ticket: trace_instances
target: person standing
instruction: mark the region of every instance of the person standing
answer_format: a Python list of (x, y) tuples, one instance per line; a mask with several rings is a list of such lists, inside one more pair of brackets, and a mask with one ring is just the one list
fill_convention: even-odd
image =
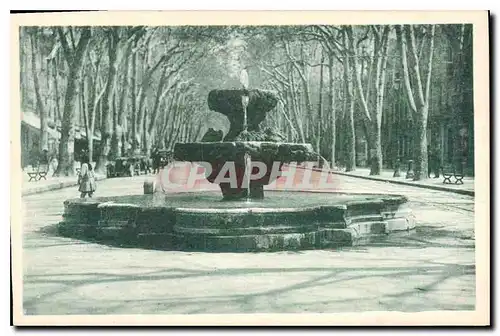
[(80, 198), (85, 198), (86, 194), (91, 198), (96, 189), (95, 175), (92, 169), (92, 166), (86, 163), (82, 163), (81, 170), (78, 176), (78, 182), (80, 194)]
[(49, 156), (48, 151), (47, 149), (43, 149), (43, 150), (40, 157), (40, 164), (47, 165), (49, 164)]
[(51, 158), (49, 166), (51, 173), (52, 174), (57, 170), (58, 162), (57, 158), (56, 156), (52, 156), (52, 158)]
[(433, 169), (434, 167), (434, 178), (438, 178), (440, 177), (441, 161), (441, 151), (439, 146), (437, 146), (435, 151), (434, 152)]
[(91, 191), (89, 193), (89, 197), (92, 197), (96, 189), (96, 179), (95, 174), (93, 170), (93, 167), (91, 163), (88, 163), (89, 173), (88, 171), (89, 176), (90, 186)]
[(430, 145), (427, 146), (428, 165), (428, 178), (432, 177), (431, 176), (431, 172), (434, 168), (434, 153)]
[(151, 155), (152, 162), (153, 174), (155, 174), (159, 172), (160, 166), (160, 157), (159, 152), (157, 147), (155, 147), (152, 152)]

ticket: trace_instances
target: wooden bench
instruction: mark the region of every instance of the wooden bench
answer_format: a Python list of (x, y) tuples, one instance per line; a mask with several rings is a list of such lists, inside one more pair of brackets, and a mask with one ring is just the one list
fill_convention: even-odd
[(46, 180), (46, 177), (48, 173), (49, 165), (47, 164), (40, 164), (37, 166), (32, 166), (32, 167), (27, 173), (29, 177), (29, 181), (28, 182), (34, 181), (38, 181), (42, 179)]
[(443, 177), (443, 184), (452, 184), (451, 178), (453, 177), (455, 179), (454, 183), (457, 184), (463, 184), (464, 182), (463, 183), (464, 174), (456, 169), (456, 168), (449, 166), (445, 166), (441, 168)]
[(36, 181), (37, 181), (38, 175), (38, 167), (31, 167), (31, 168), (27, 173), (29, 177), (29, 181), (27, 182)]
[(48, 173), (49, 167), (49, 165), (47, 164), (40, 164), (38, 168), (38, 180), (41, 180), (43, 178), (45, 180)]

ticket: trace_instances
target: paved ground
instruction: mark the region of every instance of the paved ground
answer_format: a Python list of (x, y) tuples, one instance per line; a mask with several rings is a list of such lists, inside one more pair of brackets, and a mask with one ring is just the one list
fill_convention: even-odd
[[(63, 209), (62, 203), (65, 199), (78, 196), (75, 187), (23, 197), (24, 229), (24, 311), (28, 314), (101, 314), (250, 313), (347, 312), (376, 311), (474, 310), (475, 299), (474, 224), (473, 212), (474, 198), (450, 193), (342, 176), (338, 177), (340, 189), (348, 191), (401, 193), (409, 196), (419, 224), (417, 233), (404, 237), (395, 237), (382, 245), (335, 250), (265, 253), (190, 253), (116, 248), (43, 234), (40, 230), (59, 221)], [(142, 177), (109, 179), (98, 184), (98, 195), (142, 194)]]

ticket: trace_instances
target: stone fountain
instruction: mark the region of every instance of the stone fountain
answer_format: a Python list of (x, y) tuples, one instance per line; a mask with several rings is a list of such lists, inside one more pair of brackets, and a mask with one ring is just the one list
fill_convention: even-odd
[[(64, 220), (59, 224), (59, 232), (63, 235), (149, 248), (209, 251), (231, 251), (236, 252), (334, 248), (365, 243), (378, 239), (388, 239), (390, 233), (397, 231), (411, 231), (415, 226), (415, 220), (405, 197), (398, 195), (349, 193), (263, 190), (281, 174), (272, 174), (272, 166), (277, 165), (279, 173), (285, 163), (315, 161), (317, 157), (310, 144), (284, 142), (282, 136), (274, 130), (260, 128), (268, 112), (275, 108), (278, 100), (272, 92), (249, 88), (243, 79), (241, 90), (212, 90), (208, 96), (208, 104), (211, 110), (226, 115), (232, 126), (224, 139), (211, 136), (212, 141), (175, 144), (174, 156), (177, 161), (198, 162), (208, 162), (213, 168), (205, 174), (210, 183), (217, 183), (217, 177), (226, 163), (231, 162), (235, 164), (236, 185), (224, 182), (218, 183), (222, 194), (210, 191), (164, 194), (136, 195), (87, 199), (65, 200)], [(253, 162), (260, 162), (266, 167), (265, 174), (256, 179), (249, 179), (248, 175), (255, 174)]]
[[(219, 185), (225, 200), (258, 199), (264, 198), (264, 186), (270, 183), (280, 175), (272, 173), (273, 165), (278, 165), (279, 170), (286, 163), (297, 162), (314, 161), (317, 157), (310, 144), (292, 143), (282, 142), (280, 134), (269, 128), (262, 130), (259, 125), (264, 121), (266, 114), (276, 106), (278, 100), (272, 92), (241, 89), (243, 90), (214, 90), (209, 93), (208, 104), (211, 110), (224, 114), (228, 117), (231, 127), (223, 142), (213, 142), (179, 143), (175, 145), (174, 156), (176, 160), (194, 162), (204, 161), (210, 163), (212, 170), (207, 177), (208, 181), (213, 182), (219, 174), (224, 165), (228, 162), (234, 163), (237, 183), (237, 187), (231, 187), (230, 183), (220, 183)], [(249, 177), (252, 173), (257, 176), (257, 167), (252, 166), (251, 161), (262, 163), (265, 167), (265, 173), (261, 178), (250, 180)], [(248, 97), (248, 107), (242, 104)]]

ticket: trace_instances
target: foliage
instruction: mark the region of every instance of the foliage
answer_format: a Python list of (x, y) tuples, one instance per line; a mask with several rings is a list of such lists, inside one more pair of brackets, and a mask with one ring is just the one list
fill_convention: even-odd
[[(276, 92), (278, 104), (267, 116), (262, 126), (275, 130), (281, 140), (313, 143), (320, 154), (343, 166), (369, 165), (372, 161), (372, 174), (378, 174), (383, 166), (391, 166), (395, 157), (422, 159), (414, 150), (417, 145), (408, 136), (419, 119), (406, 86), (402, 54), (395, 26), (316, 26), (249, 26), (75, 27), (22, 27), (20, 33), (21, 91), (21, 106), (23, 111), (42, 114), (50, 127), (59, 127), (68, 142), (75, 141), (68, 133), (78, 130), (89, 139), (89, 151), (93, 153), (92, 138), (100, 139), (102, 147), (91, 155), (103, 165), (106, 159), (122, 155), (129, 151), (149, 152), (153, 146), (171, 149), (176, 142), (190, 142), (200, 140), (209, 128), (227, 133), (228, 127), (225, 117), (209, 110), (207, 100), (209, 92), (215, 89), (240, 89), (239, 74), (242, 69), (248, 69), (251, 90), (257, 88)], [(469, 25), (438, 25), (433, 26), (411, 26), (413, 36), (405, 33), (405, 38), (414, 38), (415, 57), (409, 57), (409, 70), (406, 75), (419, 102), (418, 76), (425, 92), (425, 80), (430, 68), (428, 60), (432, 55), (432, 74), (430, 78), (426, 126), (430, 135), (429, 143), (436, 146), (440, 127), (454, 119), (461, 120), (452, 128), (453, 135), (472, 118), (472, 30)], [(82, 63), (77, 69), (72, 68), (76, 57), (81, 51)], [(88, 44), (78, 44), (84, 34), (89, 34)], [(434, 30), (434, 47), (430, 48), (429, 37)], [(72, 127), (63, 127), (65, 113)], [(374, 149), (376, 161), (372, 160), (369, 149)], [(74, 104), (70, 104), (72, 92), (74, 88)], [(420, 70), (413, 71), (416, 61)]]

